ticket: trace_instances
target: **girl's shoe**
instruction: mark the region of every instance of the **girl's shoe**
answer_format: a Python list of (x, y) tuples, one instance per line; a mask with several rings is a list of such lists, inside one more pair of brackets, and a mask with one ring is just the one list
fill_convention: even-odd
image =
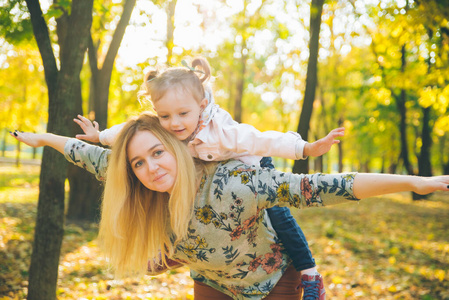
[(302, 299), (305, 300), (325, 300), (325, 295), (326, 293), (324, 288), (323, 279), (321, 275), (319, 274), (313, 275), (309, 275), (305, 274), (301, 276), (301, 285), (303, 289), (303, 295)]

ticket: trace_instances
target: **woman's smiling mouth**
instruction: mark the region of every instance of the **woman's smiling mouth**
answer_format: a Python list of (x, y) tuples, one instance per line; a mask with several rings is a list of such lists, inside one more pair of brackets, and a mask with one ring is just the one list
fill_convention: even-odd
[(165, 178), (166, 174), (165, 172), (164, 174), (160, 174), (156, 176), (153, 180), (153, 182), (157, 182), (162, 180), (164, 176)]

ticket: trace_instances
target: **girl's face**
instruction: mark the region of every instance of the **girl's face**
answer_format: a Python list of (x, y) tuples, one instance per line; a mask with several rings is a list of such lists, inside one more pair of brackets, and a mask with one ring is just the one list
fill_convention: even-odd
[(186, 140), (195, 130), (197, 128), (201, 112), (203, 111), (207, 104), (207, 100), (203, 99), (199, 104), (189, 92), (182, 92), (176, 89), (169, 89), (154, 105), (155, 110), (162, 126), (164, 128), (176, 136), (180, 140)]
[(130, 141), (127, 148), (127, 157), (134, 173), (140, 182), (146, 187), (151, 190), (159, 192), (166, 192), (170, 193), (175, 183), (177, 175), (177, 163), (176, 159), (171, 153), (167, 151), (165, 147), (157, 137), (149, 131), (138, 131)]

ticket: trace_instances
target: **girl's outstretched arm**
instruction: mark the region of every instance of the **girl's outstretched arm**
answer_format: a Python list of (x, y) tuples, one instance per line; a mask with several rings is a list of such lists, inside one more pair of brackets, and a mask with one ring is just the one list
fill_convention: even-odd
[(80, 126), (84, 133), (85, 134), (77, 134), (76, 137), (77, 139), (84, 140), (94, 143), (96, 143), (100, 142), (100, 138), (99, 125), (96, 121), (93, 121), (93, 122), (86, 118), (81, 115), (77, 115), (78, 119), (75, 118), (74, 121), (76, 123)]
[(354, 180), (353, 192), (356, 197), (360, 199), (387, 194), (401, 192), (411, 191), (420, 194), (428, 194), (440, 190), (449, 191), (449, 176), (440, 176), (426, 177), (402, 175), (388, 174), (357, 173)]
[(64, 155), (64, 148), (65, 144), (69, 138), (67, 137), (57, 135), (50, 133), (43, 133), (41, 134), (25, 132), (21, 132), (16, 130), (16, 131), (10, 133), (11, 136), (17, 139), (17, 140), (35, 148), (44, 146), (48, 146), (58, 151)]

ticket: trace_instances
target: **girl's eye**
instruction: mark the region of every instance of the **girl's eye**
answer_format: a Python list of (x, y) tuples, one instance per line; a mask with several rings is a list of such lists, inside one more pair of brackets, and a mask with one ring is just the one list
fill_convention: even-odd
[(183, 112), (179, 114), (182, 116), (184, 116), (188, 114), (188, 112)]
[(164, 116), (159, 116), (159, 118), (164, 119), (168, 119), (169, 116), (167, 115), (162, 115)]

